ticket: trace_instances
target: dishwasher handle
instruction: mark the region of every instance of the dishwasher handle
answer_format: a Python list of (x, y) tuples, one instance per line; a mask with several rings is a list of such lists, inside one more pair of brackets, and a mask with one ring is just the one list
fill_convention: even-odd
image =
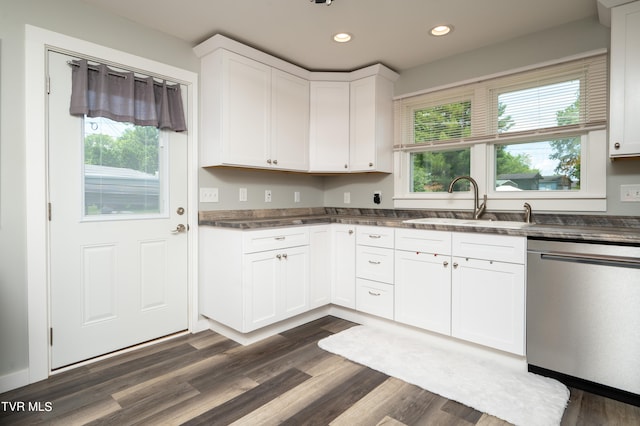
[(640, 269), (640, 259), (629, 257), (603, 255), (589, 254), (553, 252), (547, 253), (540, 253), (540, 258), (543, 260), (559, 261), (576, 263), (591, 264), (603, 266), (609, 266)]

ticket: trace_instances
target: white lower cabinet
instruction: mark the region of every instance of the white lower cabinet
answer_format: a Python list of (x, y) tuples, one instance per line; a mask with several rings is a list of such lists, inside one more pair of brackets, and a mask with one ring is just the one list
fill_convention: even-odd
[(392, 320), (394, 319), (394, 286), (391, 284), (373, 281), (360, 278), (356, 278), (356, 310)]
[(525, 298), (524, 265), (487, 260), (453, 257), (452, 288), (452, 336), (483, 345), (520, 355), (524, 355), (525, 312), (524, 307)]
[(218, 322), (241, 332), (249, 332), (307, 311), (309, 306), (309, 232), (307, 227), (245, 231), (201, 227), (200, 238), (200, 313)]
[(451, 332), (451, 256), (415, 251), (403, 251), (397, 250), (395, 256), (396, 269), (395, 276), (395, 321), (447, 335)]
[(514, 236), (361, 226), (342, 224), (323, 225), (246, 231), (209, 227), (200, 227), (200, 313), (233, 329), (246, 333), (330, 303), (515, 354), (525, 355), (525, 282), (526, 238)]
[(309, 309), (314, 309), (331, 303), (331, 293), (332, 273), (333, 269), (331, 260), (333, 251), (332, 225), (316, 225), (309, 227), (309, 247), (310, 251), (309, 280)]
[(355, 226), (351, 225), (337, 224), (333, 224), (333, 253), (332, 257), (333, 263), (332, 296), (332, 303), (341, 306), (349, 308), (355, 308), (356, 294), (355, 282), (356, 272), (356, 241)]

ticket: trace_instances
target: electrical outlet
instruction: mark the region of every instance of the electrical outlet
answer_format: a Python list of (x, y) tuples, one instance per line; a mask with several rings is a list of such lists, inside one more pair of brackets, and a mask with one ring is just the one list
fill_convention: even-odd
[(270, 203), (272, 200), (272, 194), (271, 190), (265, 190), (265, 202)]
[(299, 191), (295, 191), (294, 194), (294, 203), (299, 203), (301, 199), (300, 194), (300, 192)]
[(622, 202), (640, 202), (640, 185), (620, 185), (621, 193), (620, 198)]
[(200, 202), (217, 202), (219, 201), (219, 197), (218, 188), (200, 188)]
[(248, 201), (247, 200), (247, 188), (239, 188), (239, 201), (244, 202)]
[(373, 202), (376, 204), (380, 204), (381, 202), (381, 195), (382, 195), (381, 191), (375, 191), (373, 197)]
[(344, 197), (343, 195), (344, 204), (350, 204), (351, 202), (351, 196), (350, 192), (344, 192)]

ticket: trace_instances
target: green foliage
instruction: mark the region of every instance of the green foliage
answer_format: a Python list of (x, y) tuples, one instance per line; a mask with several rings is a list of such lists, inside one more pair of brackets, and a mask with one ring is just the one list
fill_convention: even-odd
[(153, 174), (159, 170), (158, 157), (158, 143), (159, 131), (156, 127), (144, 126), (135, 126), (124, 131), (122, 135), (116, 139), (108, 135), (102, 134), (93, 134), (85, 136), (85, 163), (90, 164), (132, 169), (146, 173)]
[(531, 159), (529, 155), (525, 154), (519, 154), (515, 155), (507, 151), (505, 145), (496, 145), (496, 175), (509, 174), (532, 173), (539, 173), (539, 170), (531, 168)]
[(451, 180), (456, 176), (469, 174), (470, 170), (470, 148), (452, 151), (430, 151), (412, 154), (411, 158), (413, 173), (413, 192), (437, 192), (446, 191)]
[[(573, 181), (577, 181), (579, 187), (580, 176), (581, 154), (581, 137), (571, 137), (573, 138), (560, 139), (551, 141), (551, 145), (553, 152), (549, 156), (550, 159), (558, 160), (558, 164), (555, 169), (556, 174), (568, 176)], [(566, 125), (575, 124), (580, 122), (580, 102), (579, 96), (575, 103), (556, 113), (556, 119), (559, 126)]]
[(431, 107), (415, 111), (414, 116), (414, 139), (415, 143), (429, 142), (434, 141), (441, 141), (469, 136), (471, 133), (471, 101), (465, 101)]

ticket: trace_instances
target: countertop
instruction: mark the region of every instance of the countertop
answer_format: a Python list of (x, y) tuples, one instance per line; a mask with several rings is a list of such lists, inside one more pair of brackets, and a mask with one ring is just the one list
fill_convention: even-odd
[[(203, 211), (199, 214), (199, 226), (209, 226), (231, 228), (244, 230), (334, 223), (450, 231), (461, 232), (472, 232), (511, 235), (558, 240), (603, 242), (617, 244), (640, 245), (640, 216), (569, 215), (553, 214), (533, 214), (532, 225), (519, 229), (462, 226), (447, 224), (427, 224), (405, 223), (406, 220), (427, 217), (443, 217), (447, 218), (472, 219), (470, 212), (458, 212), (384, 209), (330, 208), (302, 208), (294, 209)], [(486, 213), (482, 219), (523, 221), (523, 215), (516, 213)]]

